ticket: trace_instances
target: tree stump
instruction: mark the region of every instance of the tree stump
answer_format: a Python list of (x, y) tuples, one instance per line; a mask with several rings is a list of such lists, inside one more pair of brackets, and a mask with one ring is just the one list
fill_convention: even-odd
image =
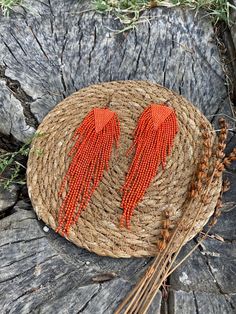
[[(119, 32), (122, 26), (114, 17), (96, 13), (88, 9), (87, 1), (69, 0), (24, 0), (26, 10), (20, 6), (9, 18), (1, 17), (0, 24), (0, 132), (2, 137), (15, 141), (26, 142), (32, 135), (46, 114), (61, 100), (80, 88), (99, 82), (131, 79), (157, 82), (180, 93), (193, 103), (213, 122), (220, 113), (234, 116), (213, 28), (209, 20), (202, 14), (183, 8), (157, 8), (143, 13), (141, 20), (134, 29), (127, 32)], [(111, 314), (145, 270), (151, 259), (116, 259), (101, 257), (76, 247), (47, 228), (42, 222), (38, 221), (31, 207), (23, 200), (18, 201), (16, 197), (9, 206), (4, 204), (5, 208), (12, 208), (9, 215), (0, 220), (0, 296), (1, 313), (92, 313)], [(226, 197), (226, 207), (228, 211), (222, 217), (212, 233), (225, 238), (224, 243), (213, 237), (208, 239), (170, 278), (170, 292), (167, 300), (159, 293), (153, 303), (149, 313), (218, 313), (235, 313), (236, 303), (236, 260), (235, 232), (236, 214), (232, 209), (236, 203), (235, 185)], [(236, 178), (232, 168), (227, 173), (236, 184)], [(184, 250), (195, 244), (192, 240)], [(231, 137), (231, 144), (235, 142), (235, 137)]]

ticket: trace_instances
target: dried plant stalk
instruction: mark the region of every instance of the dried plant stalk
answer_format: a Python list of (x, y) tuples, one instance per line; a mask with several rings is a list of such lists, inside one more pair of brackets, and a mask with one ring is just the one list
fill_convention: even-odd
[[(175, 261), (183, 245), (192, 231), (197, 220), (203, 208), (209, 200), (209, 194), (211, 187), (215, 180), (221, 176), (224, 169), (225, 164), (229, 165), (234, 160), (236, 160), (236, 149), (227, 157), (225, 158), (224, 150), (226, 145), (227, 133), (227, 125), (224, 119), (219, 119), (220, 131), (216, 151), (212, 155), (212, 147), (211, 138), (204, 124), (202, 134), (203, 138), (204, 150), (203, 156), (198, 167), (195, 181), (191, 183), (188, 200), (188, 205), (184, 213), (180, 219), (173, 233), (170, 236), (169, 229), (165, 227), (158, 242), (159, 253), (154, 259), (152, 264), (144, 276), (121, 304), (116, 311), (115, 314), (124, 313), (124, 314), (133, 313), (140, 313), (144, 314), (148, 312), (149, 307), (162, 284), (166, 279), (177, 267), (181, 265), (185, 258), (179, 263), (173, 267)], [(201, 200), (201, 204), (187, 229), (184, 228), (186, 217), (189, 213), (189, 208), (191, 207), (192, 203), (199, 195)], [(221, 198), (223, 193), (228, 187), (226, 183), (223, 187), (218, 200), (211, 222), (212, 227), (215, 224), (220, 214), (220, 209), (222, 202)], [(176, 244), (175, 242), (176, 236), (179, 232), (182, 237), (176, 251)], [(209, 162), (211, 158), (214, 163), (214, 167), (210, 170)], [(200, 243), (186, 255), (188, 257)], [(208, 234), (206, 234), (200, 241), (202, 242)], [(166, 220), (170, 219), (167, 212)]]
[(212, 228), (217, 222), (218, 219), (221, 214), (220, 208), (222, 207), (222, 194), (229, 190), (230, 186), (230, 184), (228, 180), (224, 180), (226, 181), (223, 181), (221, 190), (215, 209), (214, 214), (213, 214), (209, 223), (209, 227), (207, 231), (201, 238), (198, 242), (184, 257), (178, 264), (173, 267), (167, 275), (167, 277), (168, 277), (192, 254), (207, 237), (209, 234)]
[[(129, 310), (134, 307), (135, 308), (136, 304), (142, 303), (141, 300), (144, 300), (149, 291), (147, 286), (152, 285), (153, 278), (158, 279), (161, 275), (163, 271), (167, 266), (170, 260), (173, 253), (173, 247), (176, 236), (179, 231), (180, 230), (185, 217), (183, 215), (179, 222), (169, 240), (168, 244), (164, 247), (163, 242), (159, 242), (158, 244), (161, 249), (159, 253), (154, 259), (153, 263), (149, 268), (145, 275), (127, 297), (119, 306), (115, 313), (118, 314), (122, 311), (127, 304), (128, 305), (124, 313), (129, 313)], [(194, 199), (196, 198), (199, 191), (196, 189), (200, 189), (202, 185), (200, 181), (207, 176), (203, 175), (197, 175), (197, 185), (193, 184), (191, 185), (191, 189), (189, 195), (189, 205), (191, 206)], [(208, 151), (210, 150), (210, 146), (208, 141), (209, 135), (203, 133), (204, 142), (207, 142), (204, 146), (206, 154), (205, 155), (209, 156), (212, 154)], [(201, 162), (202, 166), (199, 167), (199, 172), (204, 167), (204, 174), (208, 166), (208, 158), (203, 158), (205, 159)]]

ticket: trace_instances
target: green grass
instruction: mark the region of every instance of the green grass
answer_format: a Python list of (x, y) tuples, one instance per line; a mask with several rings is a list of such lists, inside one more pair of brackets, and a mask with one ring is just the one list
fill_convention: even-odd
[(14, 9), (14, 6), (21, 4), (22, 0), (0, 0), (0, 7), (2, 11), (5, 16), (9, 16), (10, 11)]
[(194, 0), (196, 1), (190, 0), (182, 0), (176, 1), (178, 0), (172, 0), (171, 2), (178, 5), (183, 5), (188, 6), (197, 10), (201, 9), (205, 9), (206, 11), (216, 24), (219, 21), (223, 21), (230, 25), (233, 21), (230, 20), (230, 10), (235, 10), (236, 8), (229, 1), (221, 0)]
[(95, 10), (102, 13), (109, 12), (114, 13), (117, 18), (124, 24), (132, 26), (139, 20), (141, 12), (146, 9), (158, 6), (165, 6), (169, 7), (180, 6), (180, 5), (189, 7), (198, 11), (200, 9), (204, 9), (209, 16), (211, 17), (213, 22), (216, 23), (219, 21), (224, 21), (229, 25), (233, 22), (230, 19), (230, 10), (236, 9), (229, 1), (221, 0), (158, 0), (160, 1), (154, 0), (96, 0), (92, 2)]
[[(93, 8), (97, 11), (101, 13), (112, 12), (125, 26), (125, 28), (130, 28), (136, 24), (140, 20), (140, 15), (143, 10), (157, 6), (166, 6), (170, 7), (183, 5), (198, 10), (203, 8), (210, 17), (215, 24), (219, 21), (225, 21), (229, 26), (232, 22), (230, 20), (230, 10), (236, 9), (229, 1), (223, 0), (92, 0)], [(0, 0), (0, 7), (2, 10), (4, 15), (8, 16), (11, 10), (14, 10), (14, 6), (17, 5), (22, 4), (23, 0)]]
[[(27, 157), (29, 152), (29, 147), (30, 143), (29, 142), (25, 144), (24, 144), (20, 147), (18, 151), (12, 152), (4, 152), (0, 153), (0, 175), (1, 179), (0, 184), (1, 185), (6, 189), (13, 183), (24, 184), (25, 182), (21, 175), (23, 168), (25, 171), (25, 166), (20, 162), (18, 161), (23, 157)], [(8, 174), (5, 178), (5, 172), (8, 172)]]
[(96, 0), (92, 2), (94, 10), (101, 13), (103, 13), (112, 12), (121, 22), (124, 26), (124, 27), (123, 31), (134, 27), (137, 23), (139, 21), (141, 12), (146, 9), (150, 7), (150, 1), (148, 0)]
[[(26, 166), (24, 165), (27, 159), (30, 149), (31, 142), (34, 138), (43, 136), (44, 134), (37, 131), (33, 136), (16, 151), (12, 152), (0, 151), (0, 185), (7, 189), (13, 183), (22, 184), (26, 184), (25, 170), (26, 172)], [(38, 156), (43, 155), (43, 149), (35, 149), (33, 152)]]

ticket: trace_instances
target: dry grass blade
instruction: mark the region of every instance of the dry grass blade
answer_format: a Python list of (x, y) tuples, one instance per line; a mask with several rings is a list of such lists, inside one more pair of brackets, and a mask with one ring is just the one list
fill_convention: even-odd
[[(183, 258), (181, 262), (174, 266), (175, 261), (178, 256), (180, 251), (194, 228), (197, 221), (204, 207), (209, 200), (209, 193), (215, 181), (221, 177), (224, 166), (223, 162), (225, 159), (228, 164), (234, 160), (235, 160), (236, 150), (231, 153), (229, 157), (225, 158), (224, 150), (226, 145), (227, 131), (227, 126), (225, 120), (221, 119), (219, 122), (221, 130), (215, 152), (212, 154), (213, 143), (209, 134), (203, 126), (203, 132), (202, 132), (204, 148), (202, 160), (200, 161), (196, 175), (196, 180), (191, 184), (187, 206), (167, 244), (164, 235), (162, 240), (158, 242), (158, 246), (163, 249), (154, 260), (145, 275), (118, 308), (115, 313), (118, 314), (122, 312), (127, 314), (129, 313), (136, 314), (140, 313), (145, 314), (148, 310), (159, 289), (168, 276), (194, 251), (207, 236), (210, 230), (204, 235), (196, 246)], [(185, 228), (186, 221), (185, 219), (189, 213), (188, 209), (191, 208), (191, 204), (198, 196), (201, 202), (199, 207), (194, 216), (191, 216), (191, 224)], [(211, 223), (211, 226), (215, 224), (220, 214), (220, 208), (222, 204), (222, 200), (221, 200), (223, 192), (229, 188), (227, 182), (222, 188)], [(180, 243), (176, 247), (176, 236), (181, 237)], [(209, 162), (209, 161), (213, 160), (213, 169)], [(168, 233), (165, 234), (169, 237)]]
[[(202, 196), (203, 202), (200, 207), (197, 213), (192, 222), (191, 226), (188, 230), (180, 244), (178, 249), (175, 253), (170, 262), (168, 266), (163, 272), (163, 276), (159, 278), (155, 278), (153, 284), (152, 291), (145, 300), (144, 306), (140, 308), (140, 313), (146, 313), (158, 290), (161, 286), (163, 282), (167, 278), (172, 267), (185, 241), (188, 237), (189, 233), (191, 232), (200, 213), (204, 204), (204, 196)], [(219, 177), (224, 169), (222, 166), (222, 160), (224, 157), (223, 151), (226, 145), (225, 143), (227, 138), (227, 125), (224, 119), (220, 119), (219, 122), (221, 128), (221, 132), (220, 132), (218, 144), (215, 155), (217, 158), (214, 169), (210, 177), (206, 180), (207, 184), (205, 188), (204, 194), (206, 197), (209, 191), (210, 191), (212, 182)], [(213, 219), (213, 224), (215, 223), (214, 218), (217, 218), (219, 215), (219, 207), (221, 206), (221, 202), (217, 202), (217, 204)], [(200, 164), (199, 171), (196, 178), (203, 177), (198, 175), (201, 171), (201, 162)], [(221, 200), (222, 195), (221, 191), (219, 198)], [(205, 147), (209, 147), (208, 146), (205, 141)], [(205, 154), (208, 155), (207, 151)], [(205, 139), (207, 139), (204, 134)], [(194, 251), (192, 249), (191, 253)]]
[[(191, 228), (189, 228), (183, 238), (178, 247), (178, 250), (173, 254), (175, 255), (171, 258), (171, 262), (168, 265), (168, 266), (163, 269), (160, 270), (161, 275), (153, 278), (153, 283), (152, 281), (151, 287), (149, 287), (150, 292), (146, 298), (145, 302), (143, 306), (140, 310), (140, 313), (144, 313), (143, 314), (147, 313), (147, 311), (155, 296), (157, 292), (161, 286), (163, 282), (168, 276), (168, 274), (171, 268), (179, 254), (179, 253), (188, 237), (194, 227), (194, 225), (201, 212), (203, 205), (202, 205), (197, 212), (197, 213), (192, 223), (192, 224)], [(213, 172), (211, 180), (207, 190), (206, 193), (209, 192), (210, 185), (212, 181), (214, 174), (214, 172)]]
[(222, 206), (222, 197), (223, 193), (229, 190), (229, 182), (230, 181), (226, 180), (224, 181), (223, 182), (222, 187), (219, 198), (218, 199), (215, 211), (209, 224), (209, 227), (207, 231), (201, 238), (198, 242), (184, 257), (180, 262), (171, 269), (167, 275), (168, 278), (185, 260), (197, 249), (208, 236), (213, 226), (217, 223), (217, 219), (221, 213), (219, 210)]

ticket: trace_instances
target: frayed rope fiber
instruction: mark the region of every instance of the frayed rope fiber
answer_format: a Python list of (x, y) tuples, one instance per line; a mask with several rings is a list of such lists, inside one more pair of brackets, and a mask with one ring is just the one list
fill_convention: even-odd
[(123, 214), (121, 218), (120, 225), (123, 226), (125, 221), (128, 228), (130, 227), (130, 221), (133, 212), (138, 203), (144, 195), (152, 180), (157, 173), (158, 168), (161, 164), (164, 170), (166, 163), (166, 157), (170, 155), (174, 139), (178, 131), (178, 126), (175, 111), (167, 106), (162, 104), (152, 104), (144, 110), (139, 119), (136, 129), (133, 143), (126, 154), (130, 155), (134, 149), (135, 150), (135, 154), (128, 172), (123, 189), (123, 195), (121, 207), (123, 208)]
[(81, 213), (86, 207), (93, 193), (98, 186), (103, 176), (104, 170), (108, 170), (109, 162), (114, 142), (117, 148), (120, 135), (120, 128), (117, 114), (106, 108), (95, 108), (87, 115), (81, 124), (76, 130), (72, 138), (75, 143), (68, 155), (68, 156), (72, 158), (69, 168), (62, 182), (58, 196), (62, 197), (64, 190), (68, 189), (68, 191), (59, 210), (57, 233), (61, 231), (62, 235), (67, 234), (71, 225), (76, 223)]

